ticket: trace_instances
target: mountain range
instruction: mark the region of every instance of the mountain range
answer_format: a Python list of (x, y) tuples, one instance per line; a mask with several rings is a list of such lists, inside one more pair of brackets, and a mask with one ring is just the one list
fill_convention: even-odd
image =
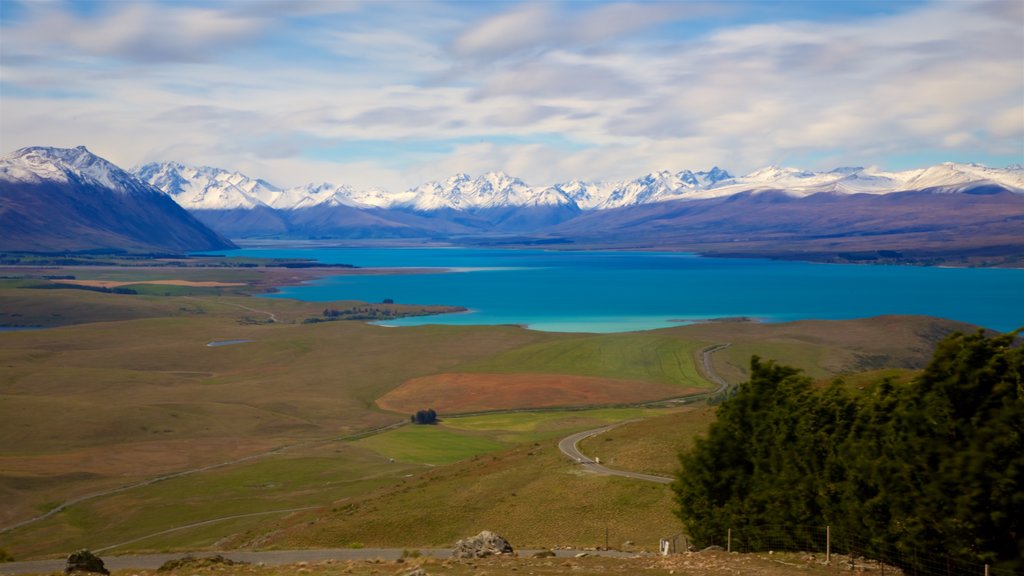
[(138, 252), (174, 252), (223, 249), (236, 247), (233, 243), (205, 226), (164, 193), (81, 147), (70, 149), (35, 147), (25, 148), (0, 158), (0, 250), (35, 252), (83, 251), (116, 249)]
[[(170, 162), (145, 164), (127, 172), (79, 147), (73, 149), (25, 148), (0, 159), (0, 223), (5, 231), (1, 249), (83, 249), (105, 243), (127, 249), (161, 246), (166, 250), (218, 249), (231, 245), (227, 239), (353, 239), (511, 246), (561, 245), (565, 247), (687, 250), (709, 254), (765, 256), (819, 260), (883, 260), (1018, 265), (1024, 261), (1024, 167), (991, 168), (975, 164), (946, 163), (918, 170), (887, 172), (872, 168), (840, 168), (824, 173), (772, 166), (738, 177), (716, 167), (706, 171), (654, 172), (633, 180), (602, 182), (577, 181), (538, 187), (498, 171), (473, 178), (464, 173), (399, 192), (322, 183), (286, 188), (235, 171)], [(114, 221), (133, 229), (125, 238), (113, 239), (108, 230)], [(95, 241), (85, 242), (85, 220), (96, 222)], [(150, 208), (123, 209), (140, 197), (155, 202)], [(117, 210), (99, 206), (101, 200), (121, 207)]]
[(187, 166), (173, 162), (145, 164), (132, 170), (140, 179), (164, 191), (189, 210), (221, 210), (265, 208), (293, 210), (324, 206), (346, 206), (364, 209), (396, 209), (426, 212), (445, 210), (469, 211), (516, 207), (567, 207), (584, 211), (608, 209), (675, 200), (692, 200), (718, 198), (743, 192), (778, 191), (797, 197), (826, 192), (849, 194), (883, 194), (913, 190), (953, 192), (975, 189), (981, 186), (999, 187), (1013, 192), (1024, 192), (1024, 168), (1017, 166), (1000, 169), (973, 164), (946, 163), (922, 169), (888, 173), (875, 168), (840, 168), (827, 172), (814, 172), (791, 168), (767, 167), (738, 178), (717, 167), (707, 171), (653, 172), (634, 180), (595, 182), (576, 180), (548, 186), (529, 186), (520, 179), (501, 172), (492, 172), (473, 178), (466, 174), (456, 174), (443, 181), (431, 181), (403, 192), (388, 192), (380, 189), (356, 190), (350, 186), (320, 183), (282, 189), (263, 180), (220, 168)]

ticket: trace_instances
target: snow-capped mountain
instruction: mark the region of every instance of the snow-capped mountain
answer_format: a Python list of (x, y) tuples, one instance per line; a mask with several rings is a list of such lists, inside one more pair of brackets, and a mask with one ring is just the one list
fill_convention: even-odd
[(781, 191), (792, 196), (804, 196), (826, 192), (845, 194), (886, 194), (896, 192), (920, 190), (936, 192), (957, 192), (987, 186), (995, 186), (1024, 194), (1024, 169), (1012, 166), (1004, 169), (990, 168), (976, 164), (961, 164), (948, 162), (928, 168), (895, 172), (886, 172), (874, 167), (864, 168), (840, 168), (827, 172), (812, 172), (793, 168), (767, 167), (742, 177), (723, 179), (691, 196), (692, 199), (723, 197), (742, 192), (772, 190)]
[(251, 209), (262, 207), (285, 210), (301, 209), (316, 206), (337, 206), (370, 207), (373, 203), (363, 203), (356, 199), (358, 193), (349, 186), (326, 183), (312, 183), (287, 189), (282, 189), (262, 179), (250, 177), (239, 172), (206, 166), (194, 167), (175, 162), (145, 164), (134, 169), (133, 173), (142, 180), (162, 190), (188, 210), (220, 210)]
[(205, 226), (162, 191), (144, 182), (80, 146), (72, 149), (41, 147), (23, 148), (0, 158), (0, 250), (27, 251), (47, 251), (113, 249), (140, 251), (187, 251), (232, 248), (233, 244)]
[(715, 166), (709, 172), (685, 170), (674, 174), (668, 171), (653, 172), (636, 180), (588, 183), (575, 180), (561, 187), (583, 210), (605, 209), (673, 200), (686, 199), (696, 191), (711, 187), (724, 180), (731, 178), (729, 173)]
[(51, 182), (76, 183), (100, 187), (127, 195), (150, 195), (159, 192), (152, 187), (144, 184), (136, 178), (115, 165), (93, 154), (82, 145), (74, 148), (34, 147), (23, 148), (0, 158), (0, 181), (12, 183), (34, 183)]
[(1024, 248), (1024, 168), (948, 163), (916, 170), (889, 172), (875, 168), (847, 167), (821, 172), (771, 166), (738, 177), (716, 167), (707, 171), (656, 171), (632, 180), (596, 182), (576, 181), (537, 187), (499, 171), (475, 177), (461, 174), (396, 193), (378, 189), (358, 190), (346, 185), (319, 183), (284, 189), (238, 172), (172, 163), (148, 164), (135, 169), (135, 177), (81, 147), (72, 149), (36, 147), (19, 150), (0, 159), (0, 251), (54, 251), (114, 248), (138, 251), (190, 251), (232, 247), (225, 238), (410, 239), (485, 245), (524, 245), (571, 244), (577, 247), (669, 248), (706, 253), (779, 255), (828, 261), (862, 261), (880, 256), (933, 264), (949, 257), (958, 262), (1019, 265)]
[(434, 181), (397, 193), (377, 189), (356, 190), (349, 186), (326, 183), (306, 185), (283, 190), (264, 181), (226, 170), (206, 167), (194, 168), (175, 163), (146, 164), (134, 171), (141, 179), (165, 191), (184, 207), (191, 210), (225, 210), (264, 207), (282, 210), (296, 210), (316, 207), (345, 206), (360, 208), (401, 209), (423, 212), (444, 210), (471, 211), (521, 207), (565, 207), (587, 211), (608, 209), (670, 201), (718, 198), (744, 192), (757, 193), (772, 190), (799, 197), (820, 193), (859, 194), (882, 194), (912, 190), (956, 192), (989, 185), (1024, 193), (1024, 169), (1018, 166), (1000, 169), (973, 164), (947, 163), (923, 169), (888, 173), (876, 168), (846, 167), (824, 172), (769, 166), (737, 178), (717, 166), (707, 171), (653, 172), (633, 180), (593, 182), (574, 180), (565, 183), (537, 187), (502, 172), (491, 172), (475, 178), (465, 174), (456, 174), (443, 181)]
[(282, 193), (280, 189), (260, 179), (251, 178), (243, 174), (213, 167), (193, 167), (174, 162), (148, 164), (135, 168), (133, 172), (138, 178), (162, 190), (188, 210), (217, 209), (251, 209), (261, 205), (272, 206)]
[(502, 172), (490, 172), (474, 179), (465, 174), (458, 174), (449, 178), (443, 182), (429, 182), (411, 190), (412, 198), (404, 202), (397, 203), (391, 206), (426, 211), (443, 209), (468, 210), (530, 206), (556, 206), (573, 204), (572, 200), (555, 188), (531, 188), (518, 178), (514, 178)]

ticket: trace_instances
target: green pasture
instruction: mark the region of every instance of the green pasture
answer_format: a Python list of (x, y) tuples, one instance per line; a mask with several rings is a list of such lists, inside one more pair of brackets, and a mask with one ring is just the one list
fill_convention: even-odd
[(485, 373), (522, 373), (527, 372), (580, 375), (646, 381), (690, 387), (709, 386), (708, 382), (701, 377), (695, 365), (695, 355), (706, 345), (700, 342), (651, 333), (629, 333), (585, 336), (568, 335), (514, 349), (483, 360), (464, 364), (458, 367), (458, 371)]
[(397, 461), (436, 465), (446, 464), (505, 449), (515, 445), (546, 440), (588, 428), (629, 419), (643, 418), (672, 412), (668, 409), (625, 408), (621, 409), (606, 409), (503, 413), (447, 418), (435, 425), (409, 425), (359, 440), (355, 444), (378, 452)]
[(544, 440), (592, 427), (598, 427), (607, 424), (627, 420), (647, 418), (673, 411), (665, 409), (624, 408), (611, 408), (605, 409), (528, 412), (519, 412), (446, 418), (441, 425), (449, 428), (487, 434), (499, 441), (508, 445)]
[(401, 462), (436, 465), (447, 464), (482, 454), (504, 449), (507, 445), (485, 436), (454, 430), (438, 425), (414, 425), (410, 425), (356, 441), (356, 445), (373, 450)]
[[(334, 443), (278, 455), (168, 480), (76, 504), (54, 516), (11, 533), (0, 535), (0, 546), (23, 558), (82, 548), (98, 549), (175, 528), (225, 518), (234, 528), (266, 521), (262, 516), (249, 516), (257, 513), (310, 506), (322, 506), (336, 500), (366, 493), (422, 468), (391, 461), (379, 454), (346, 444)], [(224, 525), (214, 529), (205, 524), (122, 546), (118, 550), (158, 550), (163, 547), (190, 548), (210, 547), (224, 536)]]
[(823, 346), (810, 344), (803, 342), (738, 342), (728, 348), (715, 352), (717, 361), (731, 365), (735, 370), (742, 373), (745, 377), (749, 372), (750, 360), (753, 355), (757, 355), (764, 359), (791, 366), (801, 367), (811, 377), (824, 377), (830, 373), (822, 366), (822, 362), (828, 357), (837, 353)]
[(342, 543), (359, 542), (369, 546), (427, 547), (450, 546), (458, 539), (485, 529), (496, 531), (520, 547), (603, 546), (606, 528), (617, 547), (627, 540), (653, 551), (659, 538), (679, 532), (679, 523), (672, 513), (672, 493), (666, 485), (622, 478), (606, 477), (585, 472), (558, 451), (555, 439), (524, 444), (500, 452), (475, 456), (407, 478), (358, 498), (336, 503), (330, 510), (305, 511), (283, 519), (264, 521), (258, 528), (225, 542), (231, 546), (246, 547), (255, 542), (275, 548), (336, 546)]
[(579, 450), (587, 456), (600, 458), (601, 462), (612, 467), (665, 476), (673, 476), (679, 469), (678, 454), (693, 444), (694, 439), (703, 434), (715, 417), (715, 408), (704, 404), (698, 404), (683, 409), (668, 411), (640, 420), (629, 422), (601, 434), (587, 438), (579, 443)]

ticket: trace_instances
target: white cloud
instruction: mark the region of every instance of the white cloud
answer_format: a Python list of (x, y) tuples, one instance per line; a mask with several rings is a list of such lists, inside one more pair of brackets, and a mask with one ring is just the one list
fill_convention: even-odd
[(122, 58), (129, 61), (158, 62), (201, 61), (209, 58), (212, 51), (226, 49), (258, 36), (270, 22), (265, 19), (214, 8), (178, 7), (146, 2), (119, 2), (99, 5), (106, 9), (102, 14), (91, 17), (80, 16), (54, 3), (29, 3), (30, 13), (21, 25), (6, 32), (12, 36), (4, 41), (5, 51), (60, 57), (72, 60), (93, 56)]
[[(630, 178), (652, 170), (722, 166), (738, 173), (795, 158), (822, 157), (821, 162), (886, 165), (887, 156), (944, 150), (969, 155), (1024, 153), (1024, 16), (1018, 2), (940, 2), (894, 15), (818, 22), (792, 20), (703, 28), (684, 24), (720, 6), (684, 3), (596, 4), (388, 4), (310, 3), (284, 15), (232, 2), (199, 6), (149, 3), (112, 3), (98, 15), (82, 16), (60, 4), (33, 5), (21, 19), (5, 22), (0, 39), (0, 69), (5, 83), (0, 119), (4, 147), (84, 144), (122, 164), (171, 159), (242, 169), (285, 186), (318, 180), (402, 189), (455, 172), (506, 170), (537, 186), (571, 178), (600, 179)], [(331, 154), (349, 142), (396, 142), (392, 154)]]
[(544, 45), (554, 32), (555, 18), (551, 8), (545, 4), (535, 4), (520, 7), (508, 12), (500, 14), (469, 28), (454, 41), (453, 49), (457, 56), (473, 59), (493, 59), (523, 50), (528, 50)]

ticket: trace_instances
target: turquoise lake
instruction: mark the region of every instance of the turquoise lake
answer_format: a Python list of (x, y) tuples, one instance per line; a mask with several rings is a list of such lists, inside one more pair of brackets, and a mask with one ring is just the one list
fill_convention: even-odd
[(918, 314), (954, 319), (1005, 332), (1024, 326), (1024, 270), (825, 264), (754, 259), (708, 258), (682, 253), (588, 252), (445, 248), (250, 248), (226, 252), (231, 255), (286, 258), (308, 258), (325, 263), (341, 263), (364, 267), (446, 268), (454, 271), (423, 274), (326, 277), (301, 286), (285, 287), (271, 296), (310, 301), (357, 300), (376, 302), (389, 298), (398, 303), (458, 305), (471, 309), (466, 313), (402, 319), (386, 325), (451, 324), (516, 324), (543, 331), (615, 332), (661, 328), (687, 322), (726, 317), (747, 317), (772, 322), (802, 319), (847, 319), (889, 314)]

